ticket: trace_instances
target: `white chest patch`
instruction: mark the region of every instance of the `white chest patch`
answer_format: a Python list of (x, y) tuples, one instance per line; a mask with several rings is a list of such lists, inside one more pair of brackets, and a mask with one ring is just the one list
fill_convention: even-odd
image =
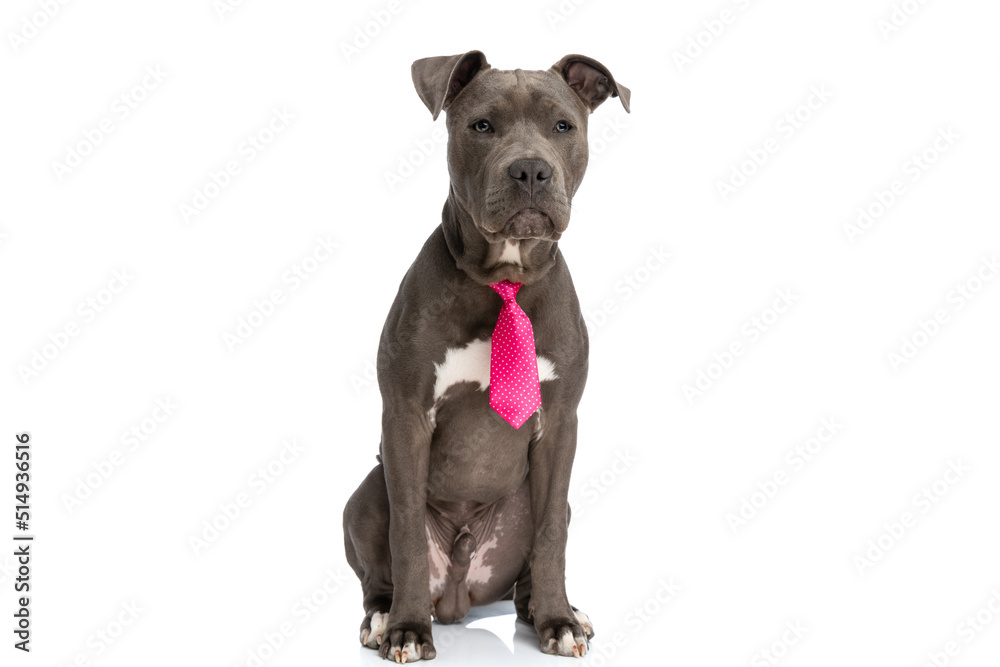
[(522, 266), (521, 256), (519, 247), (520, 246), (507, 239), (502, 255), (498, 261), (513, 264), (518, 266)]
[[(443, 363), (435, 365), (436, 376), (434, 390), (434, 401), (440, 399), (451, 385), (461, 382), (477, 382), (481, 391), (489, 388), (490, 376), (491, 338), (485, 340), (475, 340), (460, 348), (451, 348), (446, 351)], [(539, 355), (537, 361), (540, 381), (546, 381), (558, 378), (552, 361)]]

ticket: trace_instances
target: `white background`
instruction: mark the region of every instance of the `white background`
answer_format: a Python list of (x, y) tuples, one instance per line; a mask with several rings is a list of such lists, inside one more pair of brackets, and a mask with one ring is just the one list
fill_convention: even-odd
[[(0, 281), (3, 543), (12, 545), (13, 434), (33, 434), (32, 654), (13, 650), (13, 546), (1, 549), (3, 664), (196, 665), (275, 665), (376, 663), (375, 653), (358, 645), (362, 593), (343, 556), (341, 513), (345, 500), (373, 464), (379, 438), (380, 398), (369, 378), (380, 330), (399, 281), (438, 219), (448, 186), (443, 145), (408, 76), (413, 59), (482, 49), (496, 68), (545, 69), (568, 52), (594, 56), (633, 91), (631, 116), (611, 99), (591, 116), (592, 160), (562, 247), (591, 326), (591, 359), (571, 495), (576, 510), (568, 550), (568, 592), (597, 627), (587, 664), (765, 665), (767, 649), (784, 665), (924, 665), (929, 656), (964, 667), (995, 665), (1000, 651), (1000, 557), (997, 429), (1000, 287), (983, 262), (1000, 252), (996, 198), (1000, 5), (985, 1), (905, 3), (911, 14), (895, 14), (891, 0), (644, 3), (604, 0), (528, 3), (403, 2), (384, 27), (388, 3), (245, 2), (223, 15), (212, 2), (69, 2), (47, 19), (35, 1), (4, 2), (0, 56)], [(451, 628), (435, 626), (440, 664), (563, 664), (538, 652), (536, 639), (506, 602)], [(232, 351), (225, 339), (276, 288), (285, 300)], [(231, 159), (241, 170), (189, 221), (181, 212)], [(312, 255), (319, 237), (339, 246), (296, 290), (282, 275)], [(250, 504), (196, 554), (190, 541), (243, 493)], [(295, 116), (251, 161), (240, 145), (267, 126), (277, 108)], [(825, 418), (843, 426), (801, 467), (785, 456), (815, 435)], [(253, 475), (278, 455), (289, 438), (304, 450), (259, 492)], [(902, 191), (860, 235), (845, 232), (863, 206), (876, 211), (897, 178)], [(718, 189), (737, 169), (752, 174), (724, 200)], [(793, 306), (776, 318), (768, 311), (781, 289), (793, 294)], [(65, 174), (53, 166), (82, 145), (83, 162)], [(715, 376), (692, 401), (683, 392), (701, 372)], [(284, 624), (294, 632), (273, 652), (264, 641)], [(159, 399), (179, 406), (161, 424), (151, 420)], [(349, 57), (343, 51), (366, 27), (376, 35)], [(120, 609), (134, 602), (142, 611), (119, 633)], [(143, 426), (151, 433), (132, 450), (121, 434)], [(744, 501), (758, 506), (743, 526), (731, 523)], [(103, 290), (122, 269), (130, 278), (118, 294)], [(86, 144), (104, 118), (112, 125), (95, 148)], [(891, 361), (914, 336), (919, 345), (901, 365)], [(309, 595), (322, 602), (307, 617), (296, 604)], [(753, 317), (772, 323), (752, 341)], [(736, 341), (744, 352), (730, 361), (723, 352)], [(87, 299), (106, 302), (91, 318)], [(122, 119), (123, 93), (135, 107)], [(386, 173), (405, 176), (390, 189)]]

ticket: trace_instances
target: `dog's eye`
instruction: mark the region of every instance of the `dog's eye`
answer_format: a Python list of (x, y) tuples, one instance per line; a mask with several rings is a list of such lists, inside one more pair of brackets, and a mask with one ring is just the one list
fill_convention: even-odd
[(482, 119), (474, 123), (472, 127), (478, 132), (482, 133), (494, 131), (491, 125), (486, 119)]
[(555, 127), (555, 131), (559, 133), (564, 133), (569, 131), (572, 127), (568, 122), (564, 121), (558, 121)]

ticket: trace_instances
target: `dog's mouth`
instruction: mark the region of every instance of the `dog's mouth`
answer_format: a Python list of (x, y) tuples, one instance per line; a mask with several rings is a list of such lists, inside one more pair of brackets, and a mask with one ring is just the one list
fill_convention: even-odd
[(488, 241), (495, 242), (507, 240), (539, 239), (548, 240), (558, 240), (561, 235), (549, 215), (539, 209), (531, 208), (526, 208), (517, 212), (507, 220), (499, 230), (493, 231), (481, 225), (480, 229)]

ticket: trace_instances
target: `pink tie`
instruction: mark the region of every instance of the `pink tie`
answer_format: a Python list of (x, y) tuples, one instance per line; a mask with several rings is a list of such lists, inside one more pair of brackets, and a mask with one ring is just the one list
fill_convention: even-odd
[(522, 284), (505, 280), (491, 285), (504, 301), (492, 338), (490, 373), (490, 406), (517, 430), (541, 405), (540, 385), (532, 325), (529, 319), (514, 299)]

